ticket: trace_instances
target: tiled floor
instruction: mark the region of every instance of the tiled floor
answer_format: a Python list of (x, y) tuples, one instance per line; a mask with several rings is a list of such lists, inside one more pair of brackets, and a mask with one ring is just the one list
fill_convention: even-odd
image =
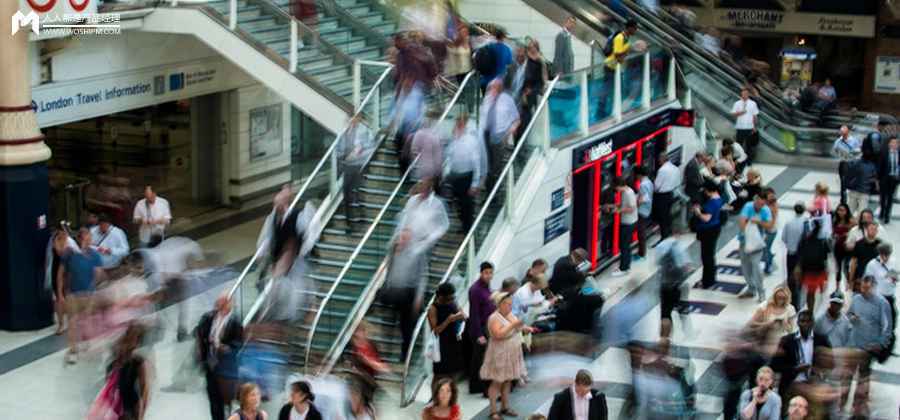
[[(60, 350), (0, 375), (0, 407), (6, 413), (16, 413), (15, 418), (62, 419), (82, 416), (101, 385), (104, 354), (99, 351), (74, 366), (64, 367)], [(718, 382), (716, 354), (725, 333), (744, 324), (756, 306), (755, 302), (737, 299), (732, 293), (692, 289), (688, 298), (692, 301), (720, 303), (725, 307), (718, 316), (690, 315), (693, 334), (686, 336), (679, 327), (675, 331), (675, 345), (686, 348), (691, 356), (694, 377), (701, 392), (696, 403), (705, 418), (720, 418), (722, 399), (716, 392)], [(200, 388), (184, 393), (169, 393), (160, 391), (181, 368), (181, 361), (187, 357), (190, 344), (174, 342), (173, 328), (167, 328), (168, 334), (150, 353), (155, 370), (154, 387), (147, 420), (176, 418), (197, 419), (208, 418), (206, 398)], [(531, 377), (537, 378), (587, 366), (608, 396), (610, 418), (618, 418), (630, 381), (626, 351), (612, 346), (593, 359), (570, 359), (567, 364), (538, 359), (531, 362)], [(252, 253), (260, 220), (254, 220), (204, 238), (200, 242), (207, 251), (219, 252), (224, 263), (228, 264), (243, 260)], [(631, 304), (643, 292), (642, 283), (654, 272), (652, 253), (647, 260), (635, 264), (632, 279), (612, 279), (602, 274), (600, 279), (609, 298), (603, 312), (607, 315)], [(895, 418), (900, 397), (900, 361), (893, 357), (887, 364), (875, 366), (880, 380), (872, 389), (873, 418)], [(788, 207), (798, 200), (809, 201), (814, 183), (825, 178), (837, 192), (837, 181), (835, 174), (820, 172), (798, 175), (782, 166), (759, 165), (765, 181), (794, 176), (779, 201), (782, 207)], [(552, 394), (563, 385), (547, 386), (542, 380), (513, 392), (513, 405), (522, 414), (548, 410)], [(379, 404), (380, 419), (416, 419), (431, 393), (424, 387), (410, 407), (399, 409), (391, 389)], [(52, 333), (52, 329), (28, 333), (0, 333), (0, 361), (6, 352), (37, 342)], [(659, 306), (654, 304), (639, 320), (636, 339), (653, 340), (658, 332)], [(231, 285), (229, 281), (190, 299), (192, 318), (208, 309), (213, 298)], [(486, 400), (463, 392), (461, 396), (464, 418), (486, 418)], [(719, 264), (739, 266), (738, 261), (728, 256), (737, 248), (736, 239), (722, 245), (719, 255)], [(774, 274), (766, 278), (765, 285), (770, 292), (784, 277), (784, 269), (780, 267)], [(175, 309), (171, 307), (161, 311), (160, 316), (168, 326), (174, 325)], [(887, 227), (890, 239), (900, 237), (900, 222)], [(740, 276), (721, 274), (720, 281), (744, 284)], [(281, 400), (276, 398), (265, 406), (272, 415)], [(776, 239), (777, 261), (784, 260), (783, 246)], [(794, 215), (784, 210), (778, 224), (784, 224)], [(680, 240), (694, 242), (693, 236), (683, 235)], [(700, 278), (697, 271), (690, 280), (691, 284)], [(467, 390), (467, 384), (460, 384), (460, 390)]]

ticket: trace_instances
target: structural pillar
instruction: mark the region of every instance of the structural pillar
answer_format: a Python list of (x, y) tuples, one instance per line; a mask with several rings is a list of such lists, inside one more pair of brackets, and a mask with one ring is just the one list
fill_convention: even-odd
[(29, 66), (28, 41), (29, 28), (23, 28), (10, 37), (12, 16), (18, 9), (19, 1), (0, 1), (0, 62), (5, 63), (0, 75), (0, 329), (17, 331), (45, 328), (53, 323), (50, 289), (45, 283), (44, 256), (49, 235), (48, 216), (49, 185), (47, 163), (52, 153), (45, 144), (31, 105), (31, 74)]

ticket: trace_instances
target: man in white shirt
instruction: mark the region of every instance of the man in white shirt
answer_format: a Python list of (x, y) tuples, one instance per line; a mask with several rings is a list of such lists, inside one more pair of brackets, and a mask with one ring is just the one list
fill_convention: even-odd
[(618, 277), (626, 276), (630, 273), (631, 257), (631, 247), (634, 228), (638, 220), (637, 206), (637, 197), (634, 191), (628, 184), (624, 177), (618, 176), (613, 180), (613, 185), (619, 195), (619, 203), (608, 206), (607, 211), (619, 214), (619, 269), (613, 272), (611, 276)]
[(459, 207), (459, 215), (464, 234), (468, 232), (474, 222), (474, 200), (478, 195), (483, 183), (487, 165), (487, 159), (483, 143), (479, 141), (475, 133), (469, 127), (467, 114), (463, 113), (457, 120), (453, 134), (453, 139), (448, 146), (444, 165), (443, 176), (446, 182), (451, 186), (451, 190), (456, 203)]
[(841, 203), (847, 203), (847, 173), (850, 162), (858, 158), (861, 154), (861, 149), (862, 143), (856, 138), (850, 135), (850, 131), (848, 126), (845, 125), (840, 128), (840, 137), (834, 141), (832, 148), (832, 155), (836, 157), (840, 160), (838, 170), (840, 182)]
[(133, 219), (135, 224), (139, 225), (139, 240), (142, 247), (149, 247), (153, 241), (157, 243), (163, 239), (165, 235), (165, 228), (170, 223), (172, 218), (168, 201), (162, 197), (158, 197), (151, 186), (147, 185), (144, 191), (144, 199), (139, 200), (136, 205), (133, 214)]
[(672, 235), (672, 222), (674, 218), (671, 210), (675, 201), (674, 196), (675, 190), (681, 185), (682, 181), (681, 173), (678, 167), (670, 162), (667, 155), (664, 153), (659, 156), (660, 166), (654, 184), (654, 193), (652, 201), (652, 214), (654, 219), (660, 228), (660, 241)]
[(755, 157), (756, 147), (758, 143), (757, 128), (757, 117), (759, 112), (757, 104), (749, 97), (750, 93), (748, 88), (741, 89), (741, 99), (735, 102), (730, 113), (736, 118), (735, 128), (737, 141), (741, 143), (747, 155), (747, 161), (748, 165), (752, 164)]
[[(875, 280), (876, 293), (880, 294), (886, 299), (890, 306), (891, 313), (890, 326), (889, 330), (894, 332), (894, 326), (896, 325), (897, 311), (895, 299), (897, 282), (900, 275), (897, 270), (896, 261), (891, 257), (892, 253), (892, 245), (883, 241), (877, 248), (879, 256), (868, 263), (865, 268), (864, 276), (872, 276)], [(892, 336), (888, 346), (889, 349), (893, 349), (896, 337)]]
[(99, 224), (91, 228), (92, 244), (99, 254), (104, 268), (118, 266), (121, 260), (128, 255), (130, 250), (126, 234), (123, 230), (113, 225), (108, 215), (102, 213), (99, 217)]
[(515, 101), (508, 93), (504, 92), (502, 79), (497, 78), (489, 84), (480, 109), (480, 124), (479, 131), (483, 136), (488, 151), (489, 171), (489, 182), (485, 187), (492, 186), (503, 167), (503, 161), (506, 145), (512, 145), (513, 141), (509, 139), (516, 131), (520, 123), (520, 118)]
[[(515, 316), (524, 321), (530, 310), (534, 308), (541, 308), (548, 309), (550, 305), (555, 304), (556, 297), (548, 301), (542, 292), (547, 288), (548, 284), (546, 277), (542, 274), (529, 277), (529, 282), (518, 288), (513, 297), (513, 304), (512, 311)], [(545, 308), (545, 302), (548, 303)]]

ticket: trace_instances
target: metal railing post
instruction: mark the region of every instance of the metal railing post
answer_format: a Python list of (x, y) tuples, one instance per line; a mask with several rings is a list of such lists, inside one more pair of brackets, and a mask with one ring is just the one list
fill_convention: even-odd
[(360, 104), (361, 88), (362, 85), (361, 80), (361, 65), (359, 61), (355, 60), (353, 64), (353, 94), (352, 98), (354, 109), (358, 109)]
[(691, 89), (687, 89), (685, 93), (685, 96), (683, 106), (684, 109), (692, 109), (692, 91)]
[(474, 235), (467, 245), (467, 271), (464, 275), (466, 280), (473, 279), (478, 275), (477, 263), (476, 258), (476, 251), (474, 241)]
[(549, 152), (551, 144), (550, 131), (550, 119), (549, 108), (545, 107), (539, 115), (539, 129), (538, 134), (540, 137), (539, 142), (535, 145), (542, 149), (542, 153), (545, 155)]
[(589, 132), (589, 100), (588, 95), (589, 91), (588, 86), (588, 73), (584, 71), (579, 74), (580, 92), (579, 115), (579, 122), (581, 133), (586, 136)]
[(297, 70), (298, 54), (298, 25), (296, 20), (291, 20), (290, 31), (290, 42), (289, 65), (289, 71), (294, 74)]
[(651, 87), (651, 67), (650, 52), (645, 52), (643, 56), (642, 100), (642, 108), (646, 110), (650, 108), (652, 96)]
[(704, 144), (704, 148), (706, 145), (708, 132), (705, 117), (700, 117), (699, 119), (700, 127), (699, 133), (700, 141)]
[(618, 122), (622, 120), (622, 68), (622, 63), (617, 63), (614, 73), (613, 96), (614, 96), (613, 101), (614, 101), (613, 108), (613, 115), (616, 121)]
[(675, 100), (677, 95), (676, 76), (676, 64), (674, 56), (670, 56), (669, 66), (668, 73), (668, 78), (667, 95), (669, 100)]
[(376, 86), (374, 95), (375, 101), (373, 104), (373, 117), (371, 123), (375, 131), (379, 131), (381, 127), (380, 123), (381, 113), (381, 103), (382, 99), (380, 95), (380, 87)]
[[(515, 165), (511, 164), (504, 180), (506, 183), (505, 206), (507, 219), (510, 220), (512, 219), (515, 213), (513, 206), (514, 200), (514, 194), (515, 180), (514, 175), (515, 169)], [(511, 159), (515, 159), (512, 156)]]
[(237, 26), (238, 14), (237, 9), (238, 11), (237, 0), (230, 0), (229, 15), (229, 27), (231, 30), (235, 30)]

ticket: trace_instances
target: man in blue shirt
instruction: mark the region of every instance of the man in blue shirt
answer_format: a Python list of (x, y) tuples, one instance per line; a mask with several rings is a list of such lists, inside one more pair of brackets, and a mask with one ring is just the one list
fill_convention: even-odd
[(849, 127), (845, 125), (840, 128), (840, 137), (834, 141), (832, 149), (832, 154), (840, 160), (838, 171), (840, 181), (841, 203), (846, 205), (847, 199), (847, 173), (848, 163), (861, 155), (861, 142), (850, 134)]
[(742, 298), (750, 298), (755, 295), (759, 302), (763, 302), (766, 296), (760, 264), (765, 244), (757, 249), (746, 249), (746, 236), (747, 229), (759, 229), (759, 238), (764, 237), (764, 232), (771, 229), (774, 222), (771, 211), (766, 204), (765, 197), (761, 194), (757, 194), (752, 202), (746, 203), (742, 209), (738, 220), (739, 228), (739, 241), (740, 245), (739, 252), (743, 274), (748, 286), (747, 290), (737, 297)]
[(82, 321), (81, 316), (91, 313), (92, 297), (98, 277), (103, 276), (101, 255), (91, 247), (92, 241), (90, 230), (86, 228), (81, 228), (76, 237), (79, 249), (70, 249), (68, 254), (63, 257), (63, 268), (59, 273), (57, 296), (64, 296), (61, 303), (66, 307), (69, 318), (68, 339), (70, 348), (65, 358), (68, 364), (75, 364), (77, 356), (80, 334), (77, 328)]
[(499, 29), (495, 35), (496, 41), (481, 48), (489, 49), (494, 58), (495, 64), (494, 72), (481, 75), (480, 83), (483, 94), (489, 83), (497, 78), (503, 78), (509, 65), (513, 63), (513, 56), (512, 51), (509, 46), (505, 44), (506, 38), (506, 32)]

